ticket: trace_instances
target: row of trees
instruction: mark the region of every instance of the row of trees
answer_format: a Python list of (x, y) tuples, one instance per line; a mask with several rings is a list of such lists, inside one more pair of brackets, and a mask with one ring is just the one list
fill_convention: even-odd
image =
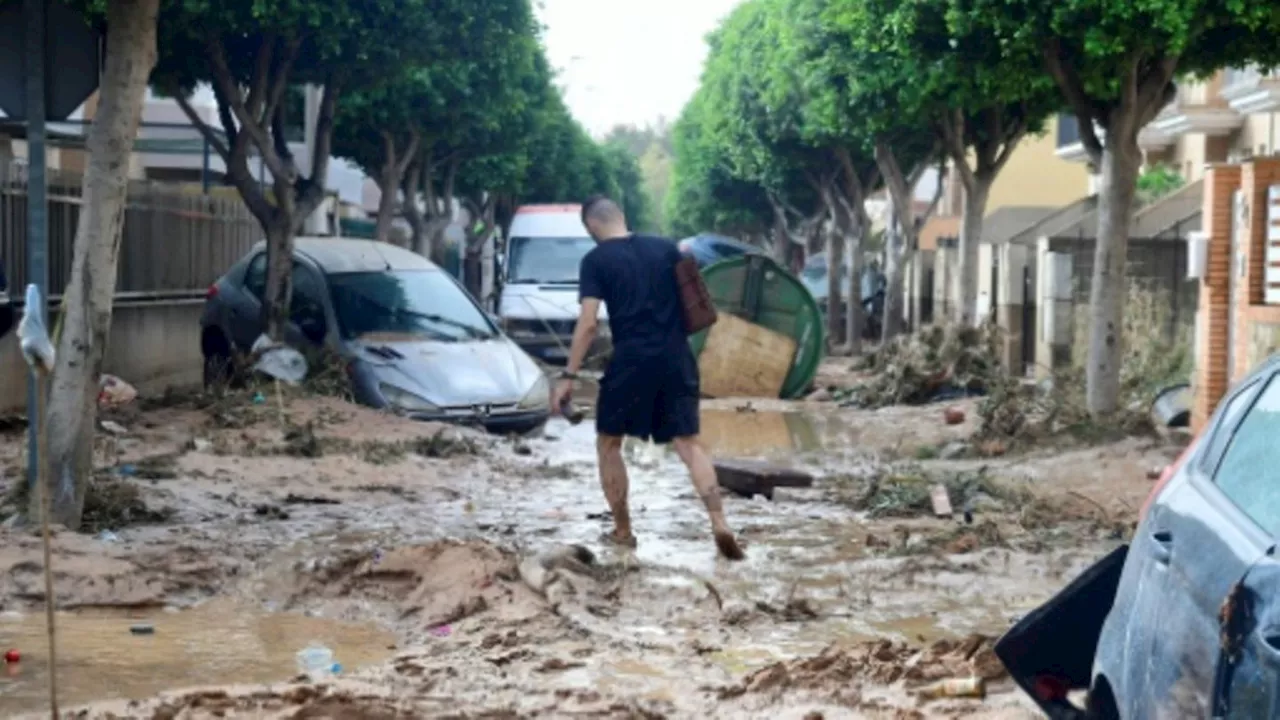
[(710, 53), (699, 89), (675, 126), (676, 165), (666, 214), (683, 230), (708, 228), (767, 237), (778, 257), (785, 259), (796, 245), (825, 240), (830, 278), (831, 335), (859, 350), (861, 303), (851, 302), (844, 325), (837, 327), (843, 264), (857, 287), (871, 224), (864, 204), (870, 193), (886, 190), (892, 209), (885, 251), (888, 284), (884, 328), (891, 335), (902, 322), (902, 272), (925, 216), (912, 203), (914, 182), (928, 167), (952, 165), (964, 192), (954, 323), (974, 324), (977, 290), (977, 251), (991, 186), (1022, 138), (1041, 131), (1052, 114), (1063, 111), (1076, 115), (1092, 165), (1101, 175), (1098, 236), (1091, 300), (1091, 343), (1087, 364), (1089, 408), (1098, 415), (1113, 412), (1119, 394), (1128, 228), (1142, 158), (1137, 135), (1175, 95), (1175, 79), (1253, 63), (1273, 65), (1280, 61), (1280, 16), (1270, 6), (1191, 0), (1160, 0), (1136, 5), (1118, 0), (797, 0), (745, 0), (709, 38)]
[[(83, 0), (86, 20), (106, 25), (107, 51), (95, 121), (87, 139), (89, 163), (70, 279), (63, 306), (49, 409), (53, 519), (71, 527), (78, 526), (92, 463), (95, 397), (109, 329), (129, 164), (146, 89), (174, 98), (226, 167), (226, 181), (237, 190), (268, 238), (265, 332), (279, 339), (288, 317), (292, 240), (324, 199), (331, 156), (349, 157), (379, 182), (384, 199), (378, 215), (378, 236), (386, 239), (394, 215), (401, 211), (412, 228), (415, 248), (434, 255), (456, 198), (478, 222), (467, 225), (469, 255), (473, 256), (518, 202), (564, 202), (595, 192), (610, 192), (630, 203), (642, 202), (638, 167), (629, 153), (594, 142), (567, 110), (544, 52), (530, 0), (219, 0)], [(295, 157), (286, 129), (297, 125), (301, 87), (320, 87), (314, 135), (305, 157)], [(206, 118), (190, 100), (201, 85), (213, 88), (217, 114)], [(264, 187), (251, 168), (260, 161), (271, 177)]]

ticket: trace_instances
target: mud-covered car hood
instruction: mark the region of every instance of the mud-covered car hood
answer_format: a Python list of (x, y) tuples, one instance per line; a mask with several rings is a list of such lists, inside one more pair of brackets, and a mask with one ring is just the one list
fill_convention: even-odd
[(518, 402), (533, 388), (540, 374), (539, 368), (519, 347), (505, 337), (465, 342), (449, 342), (368, 337), (353, 341), (350, 347), (359, 359), (368, 363), (377, 380), (413, 393), (442, 408), (490, 403)]

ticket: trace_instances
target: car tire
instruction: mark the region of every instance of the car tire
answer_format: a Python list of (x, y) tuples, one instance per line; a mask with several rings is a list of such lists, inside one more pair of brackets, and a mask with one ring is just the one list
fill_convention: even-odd
[(224, 388), (232, 384), (234, 376), (234, 361), (230, 346), (221, 333), (215, 330), (207, 330), (202, 341), (203, 367), (203, 384), (206, 389)]

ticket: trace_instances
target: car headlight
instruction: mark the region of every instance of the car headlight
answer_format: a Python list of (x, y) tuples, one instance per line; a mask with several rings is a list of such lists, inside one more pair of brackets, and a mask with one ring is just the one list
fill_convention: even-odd
[(417, 395), (401, 388), (383, 383), (378, 386), (381, 394), (391, 405), (400, 410), (411, 412), (433, 412), (438, 411), (438, 407)]
[(537, 334), (533, 326), (533, 323), (527, 320), (519, 319), (507, 319), (504, 323), (504, 328), (508, 336), (512, 338), (528, 339), (533, 337)]
[(530, 390), (523, 399), (519, 402), (519, 408), (525, 410), (544, 409), (549, 407), (550, 403), (550, 384), (545, 375), (539, 375), (538, 379)]

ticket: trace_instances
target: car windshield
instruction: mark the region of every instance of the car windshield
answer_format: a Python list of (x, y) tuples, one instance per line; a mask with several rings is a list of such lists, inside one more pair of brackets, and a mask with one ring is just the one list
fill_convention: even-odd
[(462, 341), (492, 338), (497, 334), (491, 322), (464, 291), (443, 270), (424, 270), (348, 273), (329, 275), (329, 280), (337, 322), (344, 339), (357, 339), (372, 335), (406, 336), (447, 341)]
[(539, 238), (513, 237), (509, 245), (509, 270), (508, 283), (556, 283), (577, 284), (579, 277), (579, 269), (582, 258), (595, 246), (595, 241), (588, 237)]

